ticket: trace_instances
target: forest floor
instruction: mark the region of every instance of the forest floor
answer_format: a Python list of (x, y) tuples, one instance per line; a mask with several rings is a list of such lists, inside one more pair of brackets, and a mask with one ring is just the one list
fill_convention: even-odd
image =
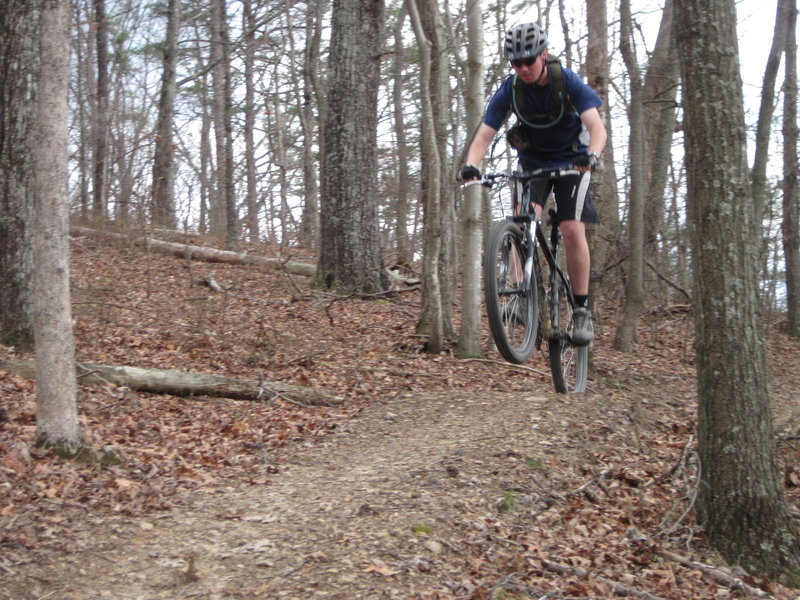
[[(536, 356), (525, 368), (507, 364), (487, 348), (484, 360), (459, 360), (450, 353), (426, 354), (414, 327), (419, 307), (418, 289), (372, 299), (338, 298), (311, 291), (308, 280), (261, 267), (200, 263), (152, 253), (130, 244), (76, 237), (72, 246), (73, 303), (79, 361), (105, 364), (165, 368), (319, 387), (344, 398), (341, 405), (302, 407), (278, 398), (261, 402), (145, 394), (110, 385), (80, 386), (80, 412), (85, 435), (95, 447), (110, 447), (126, 458), (122, 465), (102, 467), (64, 462), (31, 446), (36, 428), (33, 382), (0, 370), (0, 598), (17, 600), (296, 599), (504, 600), (631, 597), (648, 599), (799, 598), (800, 593), (729, 569), (708, 547), (691, 511), (696, 485), (695, 425), (696, 401), (691, 313), (664, 308), (643, 318), (636, 352), (623, 354), (611, 349), (616, 314), (600, 310), (593, 370), (586, 395), (553, 394), (545, 360)], [(787, 494), (796, 507), (799, 487), (800, 344), (769, 328), (771, 389)], [(219, 293), (199, 283), (210, 276), (226, 290)], [(0, 347), (0, 358), (29, 358)], [(274, 251), (253, 246), (251, 253), (272, 256)]]

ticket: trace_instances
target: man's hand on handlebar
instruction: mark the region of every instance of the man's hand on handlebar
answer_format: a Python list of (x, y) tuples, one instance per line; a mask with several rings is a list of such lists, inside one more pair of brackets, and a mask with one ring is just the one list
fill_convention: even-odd
[(481, 178), (481, 174), (479, 169), (473, 165), (469, 164), (465, 164), (462, 168), (459, 174), (460, 179), (465, 182), (467, 181), (479, 179)]
[(582, 172), (595, 169), (598, 163), (598, 156), (596, 152), (592, 151), (588, 151), (585, 155), (581, 156), (574, 161), (574, 166), (577, 170)]

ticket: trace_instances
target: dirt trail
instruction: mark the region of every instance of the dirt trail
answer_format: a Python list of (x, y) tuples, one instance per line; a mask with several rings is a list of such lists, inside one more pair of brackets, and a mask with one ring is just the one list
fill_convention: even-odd
[(328, 598), (345, 599), (408, 598), (446, 586), (459, 587), (444, 566), (461, 561), (462, 541), (471, 529), (480, 530), (496, 514), (512, 471), (530, 470), (525, 457), (547, 454), (549, 434), (566, 415), (585, 406), (588, 398), (501, 394), (443, 395), (425, 398), (399, 398), (389, 404), (373, 404), (341, 431), (314, 445), (284, 450), (279, 460), (280, 470), (268, 484), (198, 489), (188, 507), (140, 518), (114, 517), (92, 518), (79, 525), (78, 549), (74, 553), (31, 566), (0, 593), (1, 598), (67, 600), (147, 600), (189, 598), (213, 600), (269, 598)]

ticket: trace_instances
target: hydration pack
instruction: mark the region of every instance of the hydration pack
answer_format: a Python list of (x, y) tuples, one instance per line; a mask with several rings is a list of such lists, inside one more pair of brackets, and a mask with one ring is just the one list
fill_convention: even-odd
[(523, 90), (524, 84), (515, 73), (513, 82), (512, 107), (520, 123), (536, 129), (545, 129), (553, 126), (568, 112), (577, 112), (565, 88), (563, 71), (559, 58), (554, 56), (548, 56), (546, 62), (552, 87), (560, 105), (560, 111), (551, 113), (539, 113), (529, 114), (522, 111), (525, 105)]

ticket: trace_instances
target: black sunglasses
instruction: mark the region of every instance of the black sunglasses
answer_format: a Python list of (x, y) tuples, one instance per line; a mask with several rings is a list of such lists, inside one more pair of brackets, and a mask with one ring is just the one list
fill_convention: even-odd
[(538, 58), (538, 56), (534, 57), (528, 57), (520, 59), (514, 59), (510, 61), (512, 67), (519, 68), (523, 66), (529, 66), (533, 64)]

